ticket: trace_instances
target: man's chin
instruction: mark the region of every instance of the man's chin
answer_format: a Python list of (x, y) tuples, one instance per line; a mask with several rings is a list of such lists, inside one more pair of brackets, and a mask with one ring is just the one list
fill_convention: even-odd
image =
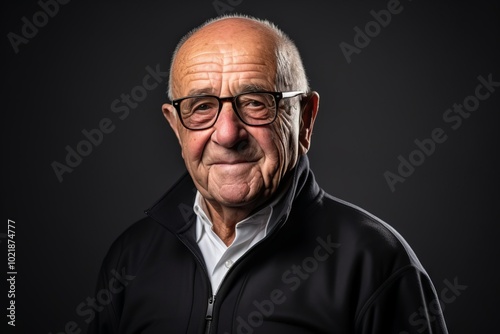
[(238, 207), (250, 204), (255, 200), (256, 195), (252, 194), (252, 192), (248, 184), (244, 183), (240, 184), (225, 185), (219, 188), (215, 196), (222, 205), (230, 207), (231, 206)]

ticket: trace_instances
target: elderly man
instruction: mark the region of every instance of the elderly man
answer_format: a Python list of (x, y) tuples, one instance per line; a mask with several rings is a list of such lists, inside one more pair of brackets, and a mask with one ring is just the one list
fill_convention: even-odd
[(294, 44), (283, 32), (270, 22), (240, 15), (230, 15), (210, 20), (186, 35), (179, 43), (172, 58), (168, 93), (172, 103), (163, 105), (163, 112), (180, 144), (187, 172), (159, 201), (146, 211), (147, 217), (132, 225), (115, 241), (103, 262), (97, 292), (101, 294), (101, 304), (95, 303), (89, 318), (91, 333), (382, 333), (447, 333), (437, 294), (429, 277), (405, 240), (390, 226), (362, 209), (326, 194), (316, 183), (306, 155), (319, 105), (319, 95), (310, 89), (299, 53)]

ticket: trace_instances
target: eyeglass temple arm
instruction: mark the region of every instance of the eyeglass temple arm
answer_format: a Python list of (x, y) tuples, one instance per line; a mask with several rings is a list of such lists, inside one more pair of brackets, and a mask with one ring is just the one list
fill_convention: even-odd
[(297, 96), (303, 94), (305, 94), (305, 92), (301, 91), (293, 91), (289, 92), (283, 92), (282, 94), (282, 98), (288, 98)]

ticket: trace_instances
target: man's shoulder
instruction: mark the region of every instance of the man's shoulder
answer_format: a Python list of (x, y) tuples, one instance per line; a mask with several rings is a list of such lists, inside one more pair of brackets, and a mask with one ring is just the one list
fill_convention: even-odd
[(191, 180), (186, 173), (180, 177), (162, 196), (145, 211), (146, 216), (138, 219), (122, 230), (117, 236), (111, 244), (104, 258), (103, 265), (107, 265), (116, 266), (116, 263), (124, 262), (133, 263), (136, 265), (140, 265), (145, 257), (154, 249), (161, 247), (163, 252), (167, 253), (174, 248), (179, 246), (178, 240), (176, 235), (187, 226), (193, 216), (192, 207), (192, 197), (194, 197), (193, 185)]
[(386, 222), (372, 213), (357, 205), (326, 193), (322, 197), (320, 213), (323, 217), (324, 223), (337, 237), (339, 242), (343, 244), (344, 249), (355, 256), (363, 257), (369, 255), (374, 260), (380, 260), (385, 262), (390, 259), (402, 265), (406, 264), (415, 266), (423, 269), (419, 261), (412, 248), (406, 240), (391, 224)]
[(114, 241), (111, 247), (118, 247), (122, 249), (131, 247), (135, 247), (149, 241), (162, 230), (161, 226), (150, 217), (146, 216), (138, 219), (127, 227), (120, 233), (118, 235)]
[(115, 268), (122, 266), (120, 263), (125, 262), (132, 263), (135, 265), (139, 265), (144, 257), (147, 255), (151, 248), (161, 240), (167, 242), (171, 236), (165, 228), (160, 225), (150, 217), (145, 217), (140, 219), (139, 219), (127, 227), (118, 235), (110, 245), (103, 261), (103, 265)]

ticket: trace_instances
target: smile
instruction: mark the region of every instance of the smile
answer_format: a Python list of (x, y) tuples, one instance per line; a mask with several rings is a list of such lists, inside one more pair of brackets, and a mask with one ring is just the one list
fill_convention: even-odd
[(254, 161), (242, 160), (238, 160), (234, 161), (222, 161), (214, 163), (212, 164), (215, 165), (230, 165), (245, 164), (254, 163)]

